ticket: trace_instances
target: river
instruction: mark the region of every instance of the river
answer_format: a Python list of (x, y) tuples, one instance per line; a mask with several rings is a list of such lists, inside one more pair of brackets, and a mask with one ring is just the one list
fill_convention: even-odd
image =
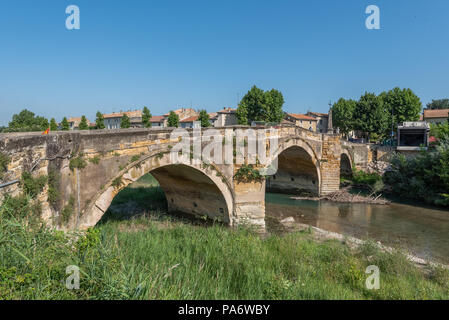
[(292, 195), (266, 193), (266, 215), (278, 219), (292, 217), (298, 222), (314, 226), (325, 230), (353, 236), (362, 239), (373, 239), (389, 246), (406, 249), (418, 257), (437, 261), (449, 265), (449, 211), (415, 204), (393, 203), (386, 205), (339, 203), (324, 201), (296, 200), (291, 199)]

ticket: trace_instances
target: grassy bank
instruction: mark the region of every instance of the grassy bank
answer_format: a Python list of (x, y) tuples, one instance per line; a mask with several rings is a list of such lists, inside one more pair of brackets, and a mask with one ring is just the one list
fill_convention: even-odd
[[(121, 192), (114, 200), (112, 207), (98, 225), (83, 235), (69, 234), (43, 228), (37, 220), (27, 224), (23, 220), (24, 212), (17, 216), (17, 207), (7, 202), (0, 207), (0, 299), (449, 299), (449, 271), (436, 268), (422, 270), (417, 268), (398, 253), (391, 254), (379, 251), (375, 245), (368, 244), (354, 251), (344, 244), (336, 241), (316, 242), (308, 231), (279, 235), (261, 236), (246, 228), (232, 229), (219, 225), (208, 226), (167, 215), (165, 211), (165, 197), (159, 188), (146, 186), (155, 184), (151, 177), (145, 177), (142, 181)], [(79, 266), (81, 271), (80, 290), (69, 290), (65, 288), (66, 268), (69, 264)], [(380, 290), (368, 290), (365, 286), (367, 275), (365, 271), (368, 265), (377, 265), (380, 269)], [(130, 212), (139, 212), (144, 214), (131, 216)]]
[[(273, 235), (265, 239), (245, 228), (233, 230), (222, 226), (205, 227), (161, 217), (143, 217), (131, 220), (106, 222), (75, 241), (70, 236), (35, 226), (31, 229), (18, 220), (7, 216), (5, 208), (1, 210), (0, 239), (0, 299), (445, 299), (449, 298), (449, 273), (436, 268), (426, 274), (407, 261), (402, 255), (383, 253), (370, 244), (352, 252), (346, 245), (333, 241), (318, 243), (313, 241), (308, 233), (294, 233), (283, 236)], [(378, 265), (381, 271), (380, 290), (369, 290), (365, 288), (365, 270), (368, 265)], [(78, 265), (81, 270), (80, 290), (68, 290), (64, 287), (67, 265)]]

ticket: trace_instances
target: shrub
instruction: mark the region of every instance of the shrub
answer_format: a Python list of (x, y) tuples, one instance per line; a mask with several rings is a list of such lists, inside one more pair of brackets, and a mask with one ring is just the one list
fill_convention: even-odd
[(257, 181), (255, 182), (262, 181), (265, 177), (259, 173), (261, 172), (257, 169), (251, 164), (247, 165), (248, 164), (243, 164), (238, 170), (234, 176), (234, 178), (238, 181), (244, 182), (248, 182)]
[(48, 176), (48, 202), (53, 205), (54, 208), (58, 203), (60, 199), (59, 184), (60, 175), (54, 170), (50, 170)]
[(449, 206), (449, 197), (448, 193), (449, 187), (449, 142), (442, 142), (434, 148), (428, 151), (424, 151), (416, 157), (411, 159), (407, 159), (401, 154), (395, 156), (391, 161), (392, 171), (385, 174), (384, 179), (385, 183), (391, 185), (393, 192), (403, 197), (417, 199), (425, 201), (429, 203), (444, 206)]
[(94, 157), (89, 159), (90, 162), (94, 164), (98, 165), (100, 161), (100, 157), (97, 155), (98, 156), (94, 156)]
[(10, 158), (9, 156), (5, 154), (0, 152), (0, 179), (2, 179), (5, 172), (7, 172), (8, 165), (10, 162)]
[(32, 198), (38, 197), (36, 196), (40, 193), (41, 193), (46, 184), (48, 180), (48, 176), (40, 176), (36, 178), (34, 178), (30, 172), (23, 172), (22, 174), (21, 183), (24, 193)]
[(77, 157), (70, 159), (69, 167), (72, 172), (75, 168), (79, 169), (82, 169), (86, 167), (86, 161), (84, 160), (84, 156), (81, 152)]
[(63, 223), (67, 223), (70, 219), (70, 217), (74, 214), (75, 200), (73, 196), (70, 196), (68, 204), (65, 206), (61, 212), (61, 220)]
[(139, 155), (136, 155), (132, 156), (132, 157), (130, 161), (131, 161), (131, 163), (135, 162), (139, 160), (141, 156)]

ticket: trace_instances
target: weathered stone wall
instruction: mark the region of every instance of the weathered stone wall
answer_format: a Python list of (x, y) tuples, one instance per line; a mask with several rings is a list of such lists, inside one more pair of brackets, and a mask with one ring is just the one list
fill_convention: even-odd
[(320, 160), (321, 164), (321, 187), (320, 194), (322, 195), (331, 193), (339, 190), (340, 180), (340, 157), (342, 152), (341, 147), (340, 140), (339, 136), (335, 135), (323, 135), (323, 145), (322, 156)]
[[(32, 175), (53, 175), (58, 195), (57, 200), (52, 203), (48, 203), (48, 184), (38, 198), (43, 203), (43, 218), (51, 224), (63, 229), (85, 228), (95, 225), (107, 209), (118, 192), (150, 171), (159, 182), (166, 195), (169, 211), (180, 211), (221, 220), (231, 225), (250, 223), (264, 228), (266, 180), (246, 182), (237, 181), (233, 178), (240, 165), (195, 163), (188, 165), (172, 164), (169, 153), (179, 140), (170, 137), (173, 129), (142, 129), (54, 132), (47, 135), (21, 133), (0, 135), (0, 151), (9, 155), (12, 160), (2, 182), (19, 179), (24, 171), (29, 171), (40, 158)], [(268, 179), (268, 187), (290, 193), (305, 191), (324, 194), (338, 190), (340, 169), (341, 142), (337, 136), (318, 134), (293, 126), (280, 126), (278, 130), (279, 145), (275, 157), (279, 156), (279, 171), (276, 176)], [(370, 156), (362, 146), (351, 146), (356, 164), (363, 165)], [(18, 195), (21, 191), (19, 183), (0, 189), (0, 196), (7, 194)], [(231, 128), (215, 128), (220, 135)], [(235, 126), (232, 130), (245, 129), (249, 127)], [(267, 150), (269, 145), (268, 139), (266, 144)]]

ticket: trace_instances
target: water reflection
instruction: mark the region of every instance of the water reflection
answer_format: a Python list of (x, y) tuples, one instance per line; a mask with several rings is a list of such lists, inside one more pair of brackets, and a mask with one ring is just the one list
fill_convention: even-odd
[(330, 231), (351, 235), (363, 239), (372, 238), (387, 245), (408, 249), (416, 255), (423, 258), (429, 258), (449, 264), (449, 211), (395, 203), (388, 205), (354, 204), (338, 203), (323, 201), (292, 200), (289, 195), (267, 193), (266, 208), (267, 215), (281, 219), (291, 216), (298, 222), (307, 224)]

